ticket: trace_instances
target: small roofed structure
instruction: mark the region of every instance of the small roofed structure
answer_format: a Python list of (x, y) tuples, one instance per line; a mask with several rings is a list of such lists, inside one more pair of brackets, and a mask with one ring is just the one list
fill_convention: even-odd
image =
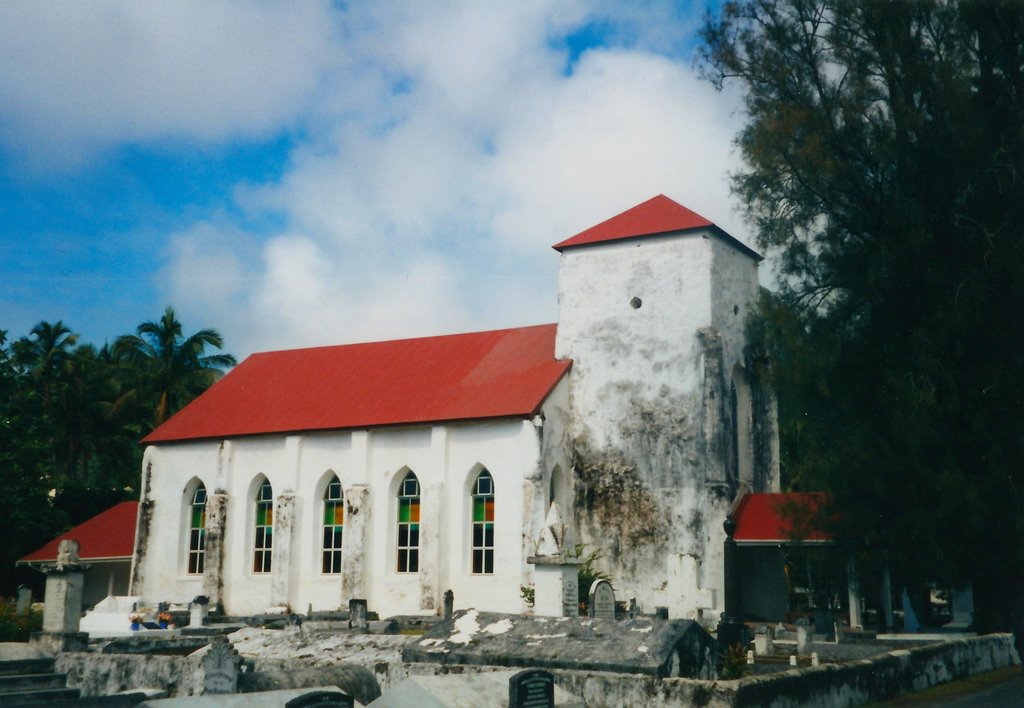
[(83, 607), (90, 607), (109, 595), (126, 595), (128, 590), (131, 562), (134, 545), (139, 501), (124, 501), (74, 527), (18, 560), (16, 565), (26, 565), (39, 569), (43, 565), (57, 562), (60, 543), (65, 540), (76, 540), (79, 545), (79, 560), (92, 566), (84, 576)]
[(740, 584), (740, 602), (741, 614), (746, 617), (772, 621), (781, 620), (793, 609), (790, 605), (795, 589), (788, 570), (789, 558), (787, 552), (797, 548), (818, 548), (833, 545), (833, 538), (819, 525), (820, 513), (828, 498), (824, 493), (792, 493), (752, 493), (742, 496), (735, 505), (732, 516), (737, 526), (733, 536), (737, 544)]
[(733, 514), (737, 526), (734, 537), (739, 546), (791, 544), (813, 544), (832, 543), (833, 539), (827, 532), (815, 525), (814, 521), (827, 498), (823, 492), (808, 493), (751, 493), (742, 497)]

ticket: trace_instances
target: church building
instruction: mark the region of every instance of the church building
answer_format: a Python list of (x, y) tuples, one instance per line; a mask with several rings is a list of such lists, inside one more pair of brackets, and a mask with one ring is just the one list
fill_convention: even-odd
[(597, 566), (609, 576), (619, 598), (635, 598), (644, 612), (667, 606), (671, 617), (713, 620), (722, 609), (724, 519), (742, 493), (779, 491), (775, 403), (756, 358), (744, 352), (744, 323), (756, 296), (759, 255), (708, 220), (664, 196), (658, 196), (553, 246), (560, 255), (558, 323), (501, 330), (253, 354), (147, 438), (130, 591), (148, 602), (185, 602), (200, 594), (232, 616), (276, 611), (337, 610), (358, 597), (381, 616), (439, 613), (446, 589), (454, 590), (456, 608), (523, 613), (536, 575), (535, 557), (552, 551), (563, 556), (598, 552)]

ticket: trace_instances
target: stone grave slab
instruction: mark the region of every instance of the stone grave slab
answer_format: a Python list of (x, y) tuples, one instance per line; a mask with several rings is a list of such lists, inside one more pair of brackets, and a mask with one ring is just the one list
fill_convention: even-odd
[(412, 662), (553, 669), (592, 670), (666, 677), (714, 678), (717, 643), (699, 624), (689, 620), (656, 621), (647, 617), (621, 621), (584, 618), (532, 617), (508, 614), (480, 612), (471, 609), (456, 611), (450, 621), (438, 622), (432, 629), (406, 646), (402, 655), (403, 661)]

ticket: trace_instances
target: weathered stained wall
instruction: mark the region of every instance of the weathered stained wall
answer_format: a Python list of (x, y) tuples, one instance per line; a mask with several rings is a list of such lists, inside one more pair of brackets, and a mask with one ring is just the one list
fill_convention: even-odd
[[(525, 561), (532, 518), (542, 514), (544, 485), (549, 473), (541, 468), (542, 420), (517, 420), (260, 437), (151, 446), (147, 451), (146, 532), (135, 555), (135, 592), (149, 602), (188, 600), (205, 593), (231, 614), (256, 614), (278, 606), (300, 612), (344, 608), (351, 597), (367, 597), (370, 608), (385, 616), (396, 614), (434, 614), (440, 610), (443, 592), (452, 587), (458, 607), (474, 606), (498, 611), (521, 612), (525, 607), (519, 590), (531, 572)], [(483, 466), (494, 476), (496, 495), (495, 574), (486, 576), (471, 574), (471, 487)], [(421, 487), (420, 573), (396, 573), (397, 488), (409, 469), (416, 473)], [(321, 548), (324, 490), (333, 473), (338, 475), (348, 502), (341, 574), (321, 573)], [(275, 501), (274, 551), (272, 573), (252, 573), (254, 495), (264, 477), (272, 484)], [(209, 493), (207, 555), (204, 575), (188, 575), (186, 561), (189, 505), (194, 487), (202, 481)]]
[(591, 551), (599, 549), (619, 597), (636, 597), (645, 610), (667, 605), (673, 617), (710, 618), (720, 609), (722, 524), (739, 487), (741, 467), (748, 482), (770, 487), (774, 473), (761, 469), (767, 459), (756, 454), (754, 415), (760, 415), (748, 376), (742, 376), (745, 418), (738, 428), (732, 390), (738, 372), (743, 372), (744, 321), (757, 290), (757, 262), (705, 230), (570, 248), (563, 253), (559, 281), (559, 322), (556, 356), (571, 358), (569, 435), (574, 489), (574, 521), (579, 538)]

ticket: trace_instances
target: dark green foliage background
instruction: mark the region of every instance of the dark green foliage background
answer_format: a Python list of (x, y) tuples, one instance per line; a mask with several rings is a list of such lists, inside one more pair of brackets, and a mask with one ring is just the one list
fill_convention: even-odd
[(137, 499), (142, 451), (138, 442), (158, 424), (212, 384), (235, 359), (227, 354), (205, 355), (206, 347), (221, 349), (223, 340), (215, 330), (202, 330), (186, 338), (172, 308), (168, 308), (161, 319), (141, 324), (136, 334), (119, 337), (111, 348), (78, 343), (78, 337), (63, 322), (37, 324), (29, 334), (11, 342), (4, 330), (0, 330), (0, 539), (0, 596), (13, 596), (19, 583), (31, 583), (39, 596), (43, 576), (29, 568), (15, 568), (15, 561), (75, 525), (124, 500)]
[(989, 2), (896, 2), (757, 0), (728, 4), (706, 23), (701, 64), (707, 78), (718, 85), (736, 84), (744, 93), (748, 122), (736, 139), (746, 164), (733, 184), (777, 273), (778, 285), (763, 296), (759, 320), (752, 323), (752, 355), (769, 357), (779, 399), (784, 481), (790, 488), (831, 492), (834, 531), (852, 547), (889, 552), (897, 586), (973, 581), (980, 628), (1013, 628), (1024, 603), (1024, 507), (1020, 498), (1024, 452), (1024, 80), (1024, 4)]

